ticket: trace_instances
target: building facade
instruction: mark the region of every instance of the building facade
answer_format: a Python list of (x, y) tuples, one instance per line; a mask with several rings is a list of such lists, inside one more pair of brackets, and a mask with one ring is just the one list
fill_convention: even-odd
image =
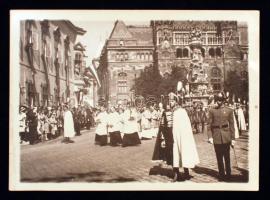
[(75, 67), (74, 63), (75, 57), (74, 46), (77, 35), (83, 35), (86, 31), (76, 26), (69, 21), (65, 20), (56, 21), (47, 21), (49, 20), (40, 21), (30, 20), (20, 21), (20, 104), (40, 106), (48, 106), (57, 105), (71, 100), (75, 98), (74, 88), (75, 84)]
[[(100, 57), (100, 65), (98, 69), (101, 82), (101, 89), (99, 93), (100, 96), (113, 103), (124, 100), (131, 101), (134, 97), (134, 91), (132, 91), (132, 87), (136, 78), (145, 67), (153, 65), (158, 68), (162, 76), (171, 73), (172, 67), (176, 67), (185, 74), (189, 74), (191, 61), (194, 53), (190, 46), (190, 34), (195, 29), (200, 31), (201, 48), (200, 53), (203, 58), (204, 69), (210, 86), (214, 92), (218, 92), (224, 89), (224, 84), (230, 77), (231, 72), (239, 75), (244, 85), (248, 84), (248, 51), (247, 28), (247, 24), (234, 21), (151, 21), (149, 26), (127, 26), (121, 21), (116, 21), (115, 25), (109, 38), (106, 42)], [(187, 77), (182, 75), (180, 77)]]
[(111, 102), (112, 104), (127, 101), (132, 101), (134, 98), (135, 91), (133, 90), (133, 86), (136, 78), (145, 67), (153, 65), (154, 60), (153, 59), (154, 48), (152, 27), (147, 26), (127, 26), (121, 21), (116, 21), (113, 30), (102, 51), (100, 58), (100, 64), (98, 70), (99, 75), (101, 82), (100, 96)]

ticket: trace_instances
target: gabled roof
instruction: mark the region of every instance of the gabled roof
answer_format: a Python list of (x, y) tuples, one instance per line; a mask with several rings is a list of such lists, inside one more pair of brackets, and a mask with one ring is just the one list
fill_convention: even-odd
[(80, 43), (82, 42), (77, 42), (74, 46), (74, 50), (85, 51), (86, 51), (86, 50), (82, 44)]
[(124, 40), (137, 42), (135, 44), (139, 46), (153, 46), (153, 35), (152, 28), (149, 26), (126, 26), (124, 22), (122, 21), (116, 21), (113, 29), (111, 34), (109, 38), (109, 40), (120, 40), (118, 39)]
[(123, 21), (118, 21), (118, 19), (115, 23), (114, 27), (110, 36), (110, 39), (131, 39), (133, 37), (131, 33), (128, 30), (126, 26)]
[(79, 35), (84, 35), (87, 31), (82, 28), (75, 26), (72, 22), (68, 20), (64, 20), (65, 23), (74, 31)]

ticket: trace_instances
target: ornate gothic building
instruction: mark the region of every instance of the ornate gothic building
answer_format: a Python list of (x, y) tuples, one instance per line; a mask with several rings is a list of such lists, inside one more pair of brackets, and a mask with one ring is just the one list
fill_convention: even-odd
[[(153, 65), (158, 68), (163, 77), (166, 73), (170, 74), (172, 67), (178, 67), (182, 73), (181, 77), (188, 77), (193, 64), (194, 56), (198, 54), (203, 63), (203, 69), (199, 70), (197, 75), (204, 74), (207, 81), (212, 92), (217, 92), (224, 89), (224, 80), (228, 80), (231, 72), (238, 74), (244, 86), (247, 87), (248, 72), (248, 51), (247, 28), (247, 24), (234, 21), (151, 21), (149, 27), (133, 26), (127, 26), (121, 21), (117, 21), (111, 34), (104, 47), (103, 52), (100, 58), (102, 60), (98, 70), (102, 84), (100, 95), (113, 102), (124, 100), (130, 101), (134, 97), (134, 93), (131, 89), (134, 84), (135, 79), (145, 67)], [(193, 48), (191, 44), (194, 38), (200, 41), (200, 48)], [(199, 35), (196, 35), (197, 31)]]

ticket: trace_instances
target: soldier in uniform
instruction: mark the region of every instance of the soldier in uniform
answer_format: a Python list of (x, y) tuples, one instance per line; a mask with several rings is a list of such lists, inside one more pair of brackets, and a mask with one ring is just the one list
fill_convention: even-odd
[[(219, 93), (216, 97), (217, 107), (210, 110), (209, 113), (209, 124), (211, 129), (210, 134), (209, 142), (214, 145), (214, 149), (215, 149), (218, 167), (219, 173), (219, 180), (224, 181), (229, 180), (231, 176), (230, 153), (230, 145), (234, 146), (235, 142), (235, 130), (234, 125), (233, 110), (223, 105), (225, 98), (223, 94)], [(225, 172), (224, 170), (224, 163), (223, 159), (225, 160)], [(226, 170), (226, 176), (225, 174)]]

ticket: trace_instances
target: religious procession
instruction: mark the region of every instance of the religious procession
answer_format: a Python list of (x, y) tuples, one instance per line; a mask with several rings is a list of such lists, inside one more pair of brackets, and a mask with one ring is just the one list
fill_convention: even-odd
[[(103, 173), (114, 174), (117, 180), (122, 180), (118, 173), (133, 168), (133, 164), (129, 164), (131, 156), (137, 162), (142, 161), (141, 168), (150, 168), (149, 164), (168, 169), (173, 175), (169, 176), (172, 182), (181, 182), (189, 180), (200, 173), (206, 173), (209, 178), (218, 170), (218, 181), (231, 181), (232, 173), (231, 151), (237, 163), (235, 148), (237, 139), (243, 136), (246, 145), (248, 139), (249, 121), (249, 111), (247, 73), (243, 66), (239, 72), (229, 70), (227, 59), (233, 61), (237, 57), (243, 65), (247, 55), (244, 51), (242, 57), (233, 55), (229, 58), (225, 57), (236, 52), (228, 43), (238, 41), (237, 30), (237, 23), (233, 22), (228, 23), (190, 22), (153, 21), (149, 27), (139, 27), (127, 26), (121, 21), (116, 21), (110, 37), (104, 46), (98, 59), (93, 58), (91, 67), (83, 66), (84, 46), (79, 42), (74, 43), (74, 71), (66, 71), (65, 82), (60, 83), (59, 71), (62, 62), (58, 54), (59, 48), (55, 49), (55, 61), (56, 71), (55, 82), (46, 79), (47, 84), (42, 83), (40, 88), (36, 86), (34, 73), (25, 80), (27, 73), (22, 73), (22, 82), (20, 86), (19, 135), (21, 146), (44, 146), (51, 141), (53, 147), (58, 148), (59, 154), (66, 155), (66, 162), (63, 176), (67, 176), (75, 167), (80, 173), (83, 169), (100, 171), (100, 166), (107, 166)], [(134, 40), (142, 40), (143, 44), (153, 45), (158, 51), (122, 51), (123, 47), (129, 49), (129, 40), (119, 40), (119, 45), (114, 44), (116, 38), (123, 38), (117, 35), (123, 27), (127, 35), (134, 36)], [(182, 31), (183, 27), (190, 27), (183, 33), (170, 33), (166, 28), (162, 33), (155, 33), (156, 40), (152, 40), (153, 35), (150, 30), (157, 31), (159, 26), (174, 26)], [(69, 59), (69, 38), (67, 35), (64, 40), (63, 52), (65, 52), (65, 59), (66, 69), (72, 69)], [(22, 152), (24, 163), (24, 177), (28, 177), (32, 180), (36, 176), (28, 172), (26, 166), (31, 164)], [(67, 25), (83, 36), (87, 32), (64, 21), (63, 26)], [(60, 29), (55, 26), (54, 35), (54, 43), (59, 45)], [(31, 69), (35, 69), (31, 62), (32, 48), (30, 39), (27, 54)], [(47, 44), (44, 39), (43, 60), (44, 70), (50, 65), (44, 59), (47, 54), (46, 48)], [(206, 164), (212, 151), (207, 148), (212, 149), (216, 168)], [(148, 179), (139, 175), (140, 170), (134, 170), (134, 174), (126, 172), (126, 179), (130, 174), (137, 176), (137, 180)], [(44, 30), (49, 29), (47, 20), (41, 23), (43, 29), (41, 36), (47, 39)], [(178, 46), (172, 51), (172, 41), (181, 43), (182, 39), (186, 47)], [(49, 163), (60, 162), (56, 157), (52, 156), (47, 158), (50, 169)], [(26, 20), (25, 25), (29, 26), (29, 37), (32, 37), (30, 28), (36, 24)], [(230, 31), (226, 32), (226, 26), (234, 27), (235, 35)], [(38, 153), (32, 151), (30, 157), (34, 159)], [(244, 162), (242, 172), (249, 173)], [(55, 169), (55, 177), (62, 173)], [(241, 147), (241, 153), (249, 149)], [(112, 52), (110, 44), (117, 49)], [(45, 77), (49, 77), (49, 73), (45, 71)], [(38, 173), (38, 177), (48, 176)], [(206, 24), (210, 32), (205, 31)], [(42, 166), (37, 161), (35, 166)], [(201, 170), (194, 170), (198, 165)], [(225, 27), (222, 34), (221, 26)], [(170, 51), (175, 53), (170, 57)], [(75, 81), (69, 81), (72, 76)], [(246, 163), (247, 155), (243, 158)], [(145, 35), (141, 35), (142, 28)], [(21, 149), (27, 153), (26, 148)], [(214, 29), (216, 33), (211, 35)], [(235, 63), (231, 62), (232, 68)], [(115, 169), (116, 164), (119, 168)]]

